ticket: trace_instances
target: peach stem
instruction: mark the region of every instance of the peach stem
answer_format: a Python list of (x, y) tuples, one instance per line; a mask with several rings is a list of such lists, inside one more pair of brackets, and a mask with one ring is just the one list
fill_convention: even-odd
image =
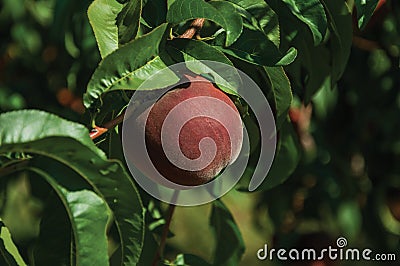
[[(152, 266), (157, 266), (160, 258), (162, 258), (169, 230), (172, 219), (176, 205), (172, 204), (169, 204), (168, 207), (166, 217), (166, 222), (163, 228), (162, 235), (161, 234), (160, 244), (157, 250), (152, 263)], [(177, 198), (179, 194), (179, 190), (175, 190), (172, 197), (172, 202), (176, 202)]]

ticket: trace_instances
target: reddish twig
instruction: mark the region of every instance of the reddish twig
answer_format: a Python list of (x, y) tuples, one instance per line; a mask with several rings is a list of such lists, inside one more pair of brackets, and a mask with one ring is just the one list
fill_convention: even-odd
[(160, 258), (162, 257), (166, 242), (170, 226), (175, 208), (176, 206), (172, 204), (169, 204), (168, 207), (166, 219), (166, 222), (163, 228), (162, 235), (161, 234), (160, 244), (157, 250), (152, 263), (152, 266), (157, 266)]
[(183, 34), (178, 37), (181, 38), (185, 38), (190, 39), (194, 37), (196, 33), (198, 33), (203, 26), (205, 19), (203, 18), (198, 18), (193, 21), (190, 26)]
[[(152, 266), (157, 266), (160, 258), (162, 257), (166, 242), (170, 226), (175, 208), (176, 206), (172, 203), (168, 205), (168, 206), (166, 218), (166, 222), (163, 228), (162, 235), (161, 234), (160, 244), (155, 254), (152, 264)], [(176, 203), (177, 199), (179, 195), (179, 190), (175, 190), (172, 196), (171, 202)]]
[(102, 126), (96, 126), (91, 130), (90, 135), (91, 139), (95, 139), (101, 136), (119, 124), (123, 122), (125, 113), (125, 111), (122, 112), (122, 113), (113, 119), (107, 122)]
[(108, 129), (106, 128), (101, 127), (97, 126), (96, 126), (90, 131), (89, 135), (92, 140), (93, 140), (99, 137), (108, 131)]

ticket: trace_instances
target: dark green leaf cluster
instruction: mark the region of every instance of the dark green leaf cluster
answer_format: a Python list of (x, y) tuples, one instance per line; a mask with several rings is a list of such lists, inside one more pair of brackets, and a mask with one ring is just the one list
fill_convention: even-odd
[[(58, 1), (54, 6), (54, 24), (51, 34), (54, 42), (65, 40), (65, 48), (72, 59), (84, 55), (94, 44), (93, 36), (85, 38), (88, 27), (80, 28), (83, 16), (68, 16), (75, 10), (87, 9), (87, 16), (97, 44), (101, 59), (90, 78), (83, 99), (92, 126), (103, 124), (122, 113), (135, 90), (155, 90), (177, 83), (179, 79), (173, 72), (164, 80), (143, 87), (144, 82), (156, 72), (176, 63), (200, 60), (212, 60), (236, 67), (251, 77), (265, 94), (274, 113), (278, 138), (275, 158), (268, 176), (258, 189), (268, 190), (284, 182), (295, 170), (301, 158), (298, 127), (294, 128), (288, 114), (296, 99), (307, 106), (319, 92), (334, 89), (342, 76), (349, 57), (353, 34), (352, 14), (345, 0), (227, 0), (168, 0), (95, 0), (89, 5), (88, 0), (78, 4), (67, 1)], [(0, 214), (1, 220), (0, 265), (19, 265), (23, 259), (30, 265), (150, 265), (159, 245), (153, 235), (160, 235), (160, 225), (166, 223), (159, 211), (160, 204), (138, 189), (123, 165), (122, 149), (118, 130), (112, 131), (94, 144), (86, 127), (43, 111), (25, 110), (0, 114)], [(243, 238), (231, 213), (221, 200), (212, 203), (210, 224), (215, 234), (216, 246), (212, 264), (195, 255), (180, 253), (173, 262), (165, 262), (174, 265), (238, 265), (245, 250)], [(237, 189), (247, 188), (260, 152), (260, 133), (254, 113), (235, 91), (220, 87), (234, 99), (250, 135), (251, 152), (248, 166)], [(14, 207), (10, 191), (18, 191), (29, 199), (29, 212), (34, 213), (26, 225), (19, 221)], [(377, 4), (377, 0), (366, 1), (356, 0), (358, 26), (362, 28), (366, 26)], [(34, 242), (22, 256), (15, 250), (10, 251), (19, 236), (25, 241), (24, 228), (29, 224), (32, 228), (28, 240)], [(182, 38), (193, 20), (200, 18), (206, 21), (190, 40)], [(83, 68), (78, 63), (67, 71), (69, 83), (79, 88), (77, 69)], [(26, 42), (26, 52), (35, 53), (39, 41), (33, 37)], [(14, 10), (11, 1), (5, 1), (5, 7), (16, 20), (24, 16)], [(51, 25), (45, 14), (37, 12), (38, 21), (44, 25)], [(18, 102), (8, 103), (0, 99), (0, 106), (19, 106)], [(33, 192), (21, 189), (19, 183), (31, 187)], [(66, 32), (63, 36), (56, 35), (62, 29)], [(6, 226), (13, 237), (7, 237)], [(85, 41), (76, 43), (78, 37)]]
[[(90, 265), (96, 260), (96, 264), (107, 265), (108, 257), (108, 244), (107, 235), (112, 225), (116, 226), (118, 232), (115, 241), (119, 242), (121, 260), (128, 265), (134, 265), (138, 260), (143, 240), (143, 207), (136, 187), (120, 162), (107, 159), (105, 154), (97, 148), (89, 137), (89, 132), (84, 126), (64, 120), (54, 115), (39, 111), (16, 111), (0, 115), (0, 124), (8, 126), (0, 128), (0, 154), (24, 153), (24, 159), (13, 159), (1, 165), (0, 175), (2, 179), (7, 178), (17, 178), (22, 174), (26, 175), (32, 185), (40, 181), (36, 179), (44, 179), (51, 187), (53, 192), (45, 194), (46, 200), (55, 199), (51, 196), (54, 192), (60, 200), (60, 204), (52, 204), (43, 210), (44, 212), (40, 230), (40, 240), (33, 250), (33, 263), (39, 261), (41, 265), (57, 265), (61, 262), (70, 265)], [(6, 226), (17, 222), (11, 219), (13, 210), (5, 205), (2, 211), (2, 218)], [(67, 248), (50, 257), (46, 248), (50, 244)], [(65, 230), (66, 238), (53, 238), (59, 233), (58, 223)], [(67, 220), (60, 219), (65, 208)], [(50, 223), (45, 219), (56, 219), (57, 223)], [(7, 168), (15, 171), (8, 172)]]

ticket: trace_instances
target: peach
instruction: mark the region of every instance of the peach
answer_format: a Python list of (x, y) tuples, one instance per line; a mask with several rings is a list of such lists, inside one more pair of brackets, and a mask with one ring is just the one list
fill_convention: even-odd
[[(199, 76), (194, 77), (186, 76), (188, 80), (187, 87), (180, 86), (167, 92), (150, 108), (145, 127), (145, 138), (148, 154), (154, 166), (163, 177), (177, 184), (189, 186), (201, 185), (211, 180), (219, 174), (224, 168), (235, 160), (241, 149), (243, 134), (242, 122), (239, 113), (231, 99), (223, 92), (206, 79)], [(207, 165), (198, 169), (199, 158), (208, 153), (212, 156)], [(172, 150), (174, 140), (179, 151)], [(171, 162), (171, 156), (176, 158), (175, 162)], [(186, 157), (182, 159), (179, 154)]]

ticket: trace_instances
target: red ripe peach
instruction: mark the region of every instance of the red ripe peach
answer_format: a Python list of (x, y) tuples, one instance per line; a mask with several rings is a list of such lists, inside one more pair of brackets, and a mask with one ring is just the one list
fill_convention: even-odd
[[(148, 154), (154, 166), (163, 177), (177, 184), (191, 186), (203, 184), (211, 180), (238, 156), (242, 145), (243, 129), (239, 113), (231, 99), (209, 81), (201, 77), (187, 77), (190, 83), (187, 88), (177, 88), (169, 91), (154, 104), (149, 112), (145, 127), (145, 137)], [(213, 155), (205, 167), (198, 168), (198, 163), (204, 163), (202, 155), (209, 153)], [(207, 138), (212, 145), (202, 145)], [(171, 157), (175, 157), (175, 161), (171, 163)], [(175, 140), (177, 149), (173, 150)], [(185, 158), (178, 156), (182, 154)]]

